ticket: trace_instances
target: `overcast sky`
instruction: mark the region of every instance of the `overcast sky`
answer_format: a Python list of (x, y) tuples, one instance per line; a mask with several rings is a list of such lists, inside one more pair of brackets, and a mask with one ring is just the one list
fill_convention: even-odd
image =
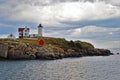
[(0, 38), (8, 37), (6, 36), (11, 33), (12, 33), (17, 37), (18, 37), (18, 33), (17, 31), (18, 27), (23, 27), (27, 26), (31, 28), (31, 32), (29, 33), (37, 33), (37, 27), (39, 23), (43, 23), (42, 24), (44, 28), (43, 30), (44, 32), (43, 36), (58, 37), (65, 38), (68, 40), (78, 40), (87, 41), (92, 43), (96, 46), (94, 47), (103, 48), (109, 48), (111, 47), (120, 48), (120, 0), (0, 0)]

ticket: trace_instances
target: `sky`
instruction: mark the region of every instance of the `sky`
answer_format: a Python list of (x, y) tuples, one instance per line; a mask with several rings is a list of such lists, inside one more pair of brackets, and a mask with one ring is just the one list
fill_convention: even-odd
[(43, 26), (43, 34), (44, 36), (53, 37), (57, 37), (64, 38), (68, 40), (77, 40), (86, 41), (91, 43), (97, 48), (120, 48), (120, 0), (0, 0), (0, 38), (5, 38), (11, 33), (18, 37), (18, 28), (20, 27), (24, 27), (26, 26), (30, 28), (30, 33), (36, 33), (37, 35), (37, 26), (41, 23)]

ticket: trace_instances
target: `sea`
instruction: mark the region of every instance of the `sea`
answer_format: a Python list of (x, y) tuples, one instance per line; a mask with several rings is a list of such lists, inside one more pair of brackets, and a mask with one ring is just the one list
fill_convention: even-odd
[(0, 80), (120, 80), (120, 54), (119, 55), (116, 54), (118, 52), (120, 53), (120, 50), (120, 49), (112, 49), (110, 50), (116, 53), (115, 54), (114, 55), (108, 56), (97, 56), (89, 57), (71, 58), (67, 58), (55, 60), (27, 60), (9, 61), (0, 61)]

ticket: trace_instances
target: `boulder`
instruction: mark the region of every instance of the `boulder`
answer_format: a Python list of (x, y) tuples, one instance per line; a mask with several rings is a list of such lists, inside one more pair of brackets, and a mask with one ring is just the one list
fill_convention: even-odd
[(7, 55), (8, 51), (8, 44), (2, 43), (4, 44), (0, 44), (0, 57), (5, 58), (7, 58), (8, 54)]
[[(9, 46), (8, 51), (8, 58), (11, 59), (35, 59), (36, 57), (34, 53), (33, 55), (33, 49), (31, 47), (27, 47), (27, 46), (22, 44), (18, 44), (17, 47), (13, 45), (11, 46)], [(35, 50), (34, 49), (34, 51), (35, 51)]]

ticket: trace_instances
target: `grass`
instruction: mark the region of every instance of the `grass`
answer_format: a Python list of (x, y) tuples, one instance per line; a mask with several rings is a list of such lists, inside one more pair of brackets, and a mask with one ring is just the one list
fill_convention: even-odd
[[(71, 41), (73, 40), (69, 41), (68, 41), (63, 38), (58, 38), (46, 37), (41, 38), (45, 41), (45, 46), (61, 47), (64, 48), (70, 48), (83, 49), (92, 49), (95, 47), (91, 44), (86, 42), (78, 41)], [(16, 40), (6, 39), (0, 39), (0, 43), (10, 43), (16, 41), (28, 44), (39, 46), (39, 42), (38, 38), (34, 38), (28, 39), (17, 38)], [(39, 39), (41, 39), (40, 37)]]

